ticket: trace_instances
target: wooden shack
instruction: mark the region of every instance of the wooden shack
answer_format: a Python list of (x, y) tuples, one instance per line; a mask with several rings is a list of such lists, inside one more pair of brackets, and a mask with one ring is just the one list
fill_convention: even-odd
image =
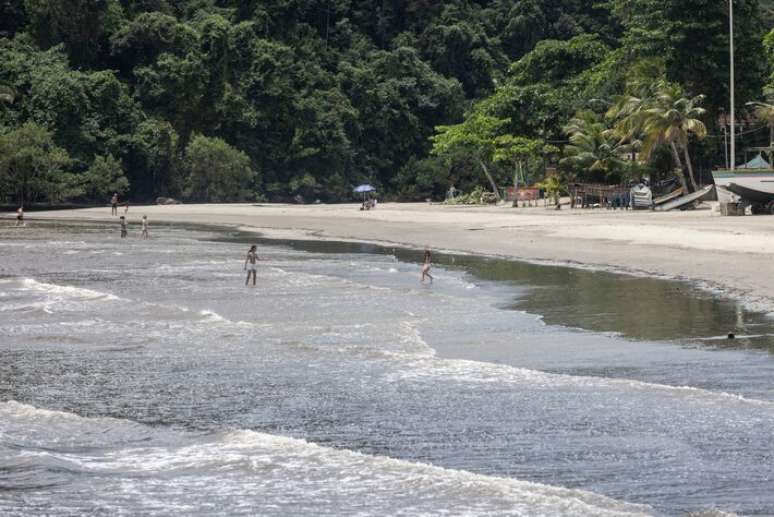
[(571, 207), (588, 208), (594, 207), (617, 208), (628, 209), (630, 204), (630, 189), (624, 186), (616, 185), (590, 184), (582, 183), (574, 183), (570, 185)]

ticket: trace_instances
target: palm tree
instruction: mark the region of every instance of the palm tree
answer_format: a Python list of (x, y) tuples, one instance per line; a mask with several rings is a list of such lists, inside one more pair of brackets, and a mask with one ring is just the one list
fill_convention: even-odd
[(693, 191), (698, 188), (696, 183), (688, 145), (691, 135), (703, 140), (707, 133), (706, 125), (699, 119), (707, 112), (700, 105), (704, 99), (703, 95), (690, 98), (684, 96), (682, 89), (677, 85), (661, 80), (649, 85), (639, 85), (640, 96), (634, 95), (621, 98), (607, 114), (621, 118), (615, 130), (622, 139), (631, 141), (639, 135), (642, 139), (642, 156), (647, 160), (658, 145), (666, 145), (670, 148), (677, 168), (677, 173), (684, 191), (688, 191), (684, 170), (687, 169)]
[(700, 118), (705, 115), (706, 110), (700, 106), (706, 96), (701, 95), (690, 98), (682, 96), (682, 90), (677, 86), (665, 84), (660, 90), (657, 99), (657, 105), (647, 110), (649, 117), (644, 127), (645, 137), (643, 144), (643, 150), (648, 156), (650, 151), (648, 146), (659, 141), (667, 142), (679, 163), (679, 156), (678, 149), (682, 150), (693, 190), (698, 190), (689, 151), (689, 140), (692, 135), (701, 140), (707, 135), (707, 128)]
[(608, 110), (605, 117), (612, 120), (617, 120), (613, 132), (624, 142), (633, 142), (641, 139), (644, 122), (647, 118), (645, 111), (652, 103), (657, 94), (662, 81), (649, 82), (633, 81), (627, 84), (627, 88), (631, 93), (617, 97), (612, 105)]
[[(754, 108), (753, 113), (756, 119), (768, 125), (769, 129), (769, 162), (774, 164), (774, 136), (774, 104), (767, 102), (750, 102), (746, 105)], [(769, 95), (766, 100), (772, 99)], [(770, 95), (774, 92), (768, 92)]]
[(601, 173), (608, 177), (625, 169), (627, 164), (622, 155), (629, 151), (629, 146), (622, 144), (620, 140), (594, 112), (579, 112), (564, 128), (565, 133), (569, 135), (570, 144), (565, 147), (566, 157), (561, 160), (559, 164), (572, 166), (577, 169), (593, 172)]

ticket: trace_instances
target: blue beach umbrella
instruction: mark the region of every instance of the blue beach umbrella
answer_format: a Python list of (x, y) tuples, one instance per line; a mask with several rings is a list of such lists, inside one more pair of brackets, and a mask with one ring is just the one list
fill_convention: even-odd
[(354, 192), (357, 193), (362, 193), (373, 192), (377, 190), (372, 186), (368, 184), (364, 184), (358, 186), (354, 188)]

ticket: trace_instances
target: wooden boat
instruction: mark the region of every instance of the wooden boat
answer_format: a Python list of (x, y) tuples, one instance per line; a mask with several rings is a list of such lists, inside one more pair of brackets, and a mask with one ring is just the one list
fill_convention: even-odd
[(673, 200), (683, 195), (683, 189), (684, 188), (680, 187), (670, 193), (663, 196), (658, 197), (653, 200), (653, 205), (658, 206)]
[(697, 191), (687, 195), (682, 196), (660, 205), (655, 208), (658, 211), (667, 211), (676, 209), (685, 208), (689, 205), (698, 201), (704, 200), (707, 197), (711, 196), (712, 192), (715, 187), (714, 185), (709, 185)]

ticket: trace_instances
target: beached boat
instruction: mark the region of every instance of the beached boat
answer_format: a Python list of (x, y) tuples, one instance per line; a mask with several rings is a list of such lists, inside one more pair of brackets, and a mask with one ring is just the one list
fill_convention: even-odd
[(750, 203), (754, 208), (774, 214), (774, 169), (756, 169), (740, 168), (732, 170), (719, 170), (713, 171), (713, 178), (718, 189), (718, 197), (721, 202), (735, 201), (725, 193), (730, 193)]
[(631, 188), (630, 192), (631, 200), (631, 205), (633, 209), (642, 208), (649, 209), (653, 207), (653, 194), (651, 189), (646, 185), (641, 183)]
[(653, 205), (658, 206), (669, 202), (682, 196), (684, 193), (683, 189), (680, 187), (668, 194), (653, 199)]
[(678, 209), (684, 209), (689, 208), (695, 203), (706, 199), (712, 196), (712, 192), (714, 188), (712, 184), (692, 193), (674, 198), (655, 207), (655, 211), (668, 211)]

